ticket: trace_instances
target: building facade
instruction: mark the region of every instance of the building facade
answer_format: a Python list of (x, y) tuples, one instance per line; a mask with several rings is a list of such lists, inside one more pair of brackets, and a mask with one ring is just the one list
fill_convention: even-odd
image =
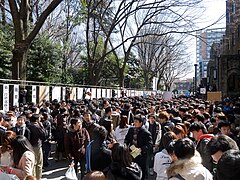
[(208, 64), (211, 58), (210, 57), (211, 48), (214, 42), (215, 43), (219, 43), (222, 39), (225, 34), (225, 28), (216, 28), (212, 29), (208, 29), (204, 31), (199, 31), (197, 32), (196, 49), (196, 58), (198, 67), (197, 72), (197, 74), (198, 84), (202, 84), (202, 85), (206, 86), (207, 80), (207, 70)]
[(220, 60), (220, 75), (219, 80), (220, 85), (219, 87), (225, 96), (239, 96), (240, 94), (240, 1), (238, 0), (227, 0), (226, 3), (226, 35), (224, 36), (222, 46)]

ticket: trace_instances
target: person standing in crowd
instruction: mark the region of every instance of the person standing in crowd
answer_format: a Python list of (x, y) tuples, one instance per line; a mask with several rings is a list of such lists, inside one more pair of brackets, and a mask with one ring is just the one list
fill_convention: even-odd
[[(12, 150), (13, 148), (13, 159), (14, 165), (13, 167), (9, 166), (7, 167), (3, 167), (3, 169), (5, 169), (8, 174), (15, 174), (20, 180), (24, 180), (26, 176), (33, 175), (34, 164), (35, 158), (33, 148), (25, 136), (19, 135), (12, 141), (11, 146)], [(41, 179), (39, 178), (37, 178), (37, 180)]]
[(43, 158), (43, 167), (45, 167), (49, 166), (48, 158), (49, 158), (51, 150), (51, 145), (50, 141), (52, 136), (51, 127), (51, 122), (49, 121), (49, 117), (47, 112), (43, 112), (42, 115), (42, 123), (46, 133), (46, 137), (44, 141), (42, 142)]
[(17, 135), (24, 135), (29, 141), (30, 139), (30, 134), (31, 134), (29, 129), (28, 128), (27, 126), (26, 128), (26, 122), (25, 124), (26, 120), (26, 117), (23, 115), (22, 115), (18, 117), (17, 120), (15, 127), (14, 127), (10, 130), (14, 131)]
[(171, 131), (170, 131), (168, 132), (167, 132), (163, 135), (162, 140), (164, 149), (160, 152), (159, 152), (155, 155), (154, 164), (154, 170), (157, 174), (157, 176), (156, 180), (168, 180), (167, 172), (166, 172), (168, 167), (170, 167), (170, 166), (173, 161), (170, 154), (169, 153), (167, 149), (168, 149), (170, 143), (177, 139), (177, 138), (176, 134)]
[[(232, 149), (235, 150), (239, 150), (239, 147), (238, 147), (236, 142), (231, 138), (225, 135), (214, 136), (209, 142), (208, 141), (207, 148), (213, 160), (214, 165), (218, 164), (219, 159), (221, 158), (222, 154), (228, 150)], [(215, 167), (214, 166), (213, 171), (214, 179), (218, 178), (217, 177), (217, 168)]]
[(3, 135), (1, 139), (2, 139), (2, 145), (0, 149), (0, 163), (3, 167), (3, 165), (8, 166), (14, 165), (13, 164), (13, 163), (12, 147), (11, 146), (12, 142), (16, 137), (16, 133), (12, 131), (6, 131), (4, 135)]
[(208, 134), (207, 130), (205, 126), (202, 122), (195, 122), (191, 124), (189, 131), (192, 132), (193, 136), (197, 143), (196, 149), (200, 154), (202, 158), (202, 162), (203, 166), (205, 166), (211, 173), (213, 170), (213, 166), (211, 156), (209, 151), (208, 150), (207, 145), (211, 138), (213, 138), (213, 134)]
[(119, 124), (120, 122), (120, 114), (121, 113), (117, 112), (117, 110), (116, 106), (113, 106), (112, 108), (112, 112), (111, 116), (112, 120), (113, 129), (114, 131)]
[(2, 138), (7, 130), (6, 124), (4, 118), (4, 117), (2, 113), (0, 113), (0, 147), (2, 144)]
[(157, 151), (158, 151), (162, 134), (161, 129), (160, 123), (156, 122), (156, 118), (155, 114), (149, 114), (148, 116), (148, 120), (145, 126), (146, 126), (147, 130), (151, 133), (153, 144), (153, 148), (149, 150), (149, 156), (148, 154), (149, 162), (149, 173), (152, 177), (154, 174), (153, 168), (154, 162), (154, 156)]
[(97, 125), (94, 129), (93, 134), (93, 139), (89, 145), (87, 151), (87, 167), (88, 167), (87, 171), (102, 171), (109, 166), (112, 161), (111, 158), (111, 150), (108, 149), (106, 143), (107, 133), (106, 129), (102, 126)]
[(225, 152), (224, 152), (218, 162), (217, 167), (217, 179), (220, 180), (238, 180), (240, 176), (240, 151), (238, 150), (229, 150)]
[(143, 127), (144, 118), (146, 118), (142, 115), (138, 114), (139, 115), (134, 116), (134, 127), (131, 127), (128, 132), (126, 136), (124, 141), (131, 150), (132, 153), (137, 152), (139, 152), (136, 156), (134, 155), (135, 156), (133, 161), (135, 162), (141, 167), (143, 176), (142, 175), (142, 179), (145, 179), (147, 168), (147, 163), (149, 150), (152, 148), (153, 144), (151, 134), (145, 127)]
[(76, 118), (71, 118), (70, 122), (70, 126), (68, 127), (68, 131), (66, 135), (65, 136), (64, 141), (66, 153), (69, 159), (74, 161), (74, 167), (77, 175), (78, 173), (78, 163), (80, 163), (81, 169), (81, 176), (82, 178), (85, 174), (86, 168), (85, 169), (86, 157), (86, 148), (90, 141), (90, 137), (86, 129), (84, 128), (82, 128), (82, 123), (80, 119), (75, 117)]
[(35, 155), (34, 175), (37, 179), (41, 179), (42, 175), (43, 161), (42, 142), (43, 141), (45, 141), (47, 134), (44, 128), (42, 123), (40, 121), (40, 115), (38, 114), (33, 114), (30, 119), (31, 125), (30, 123), (29, 129), (31, 133), (30, 140), (31, 145), (33, 146), (33, 150)]
[(142, 172), (140, 167), (136, 163), (132, 162), (132, 158), (130, 153), (128, 149), (125, 145), (117, 143), (115, 143), (112, 148), (112, 161), (113, 161), (107, 170), (108, 170), (107, 173), (106, 178), (110, 180), (114, 179), (123, 180), (129, 179), (134, 180), (140, 180), (142, 176)]
[(119, 126), (117, 126), (114, 132), (114, 137), (118, 143), (123, 144), (124, 144), (124, 140), (126, 135), (127, 134), (130, 127), (127, 123), (128, 119), (127, 120), (127, 116), (122, 116), (120, 121)]
[(114, 142), (113, 134), (112, 123), (111, 116), (112, 112), (112, 108), (110, 106), (106, 108), (105, 109), (105, 113), (104, 117), (101, 118), (99, 124), (100, 126), (104, 126), (107, 131), (107, 144), (110, 144)]
[(182, 138), (184, 139), (179, 139), (175, 142), (174, 147), (174, 153), (177, 159), (174, 163), (170, 165), (170, 166), (167, 170), (167, 174), (170, 180), (178, 179), (195, 180), (212, 180), (212, 175), (201, 163), (201, 157), (200, 155), (195, 149), (194, 143), (189, 139), (187, 138)]
[(93, 122), (95, 121), (92, 121), (90, 112), (88, 111), (84, 111), (83, 116), (83, 118), (82, 127), (86, 129), (88, 132), (90, 136), (90, 140), (94, 139), (93, 138), (93, 133), (94, 129), (97, 125), (97, 124)]

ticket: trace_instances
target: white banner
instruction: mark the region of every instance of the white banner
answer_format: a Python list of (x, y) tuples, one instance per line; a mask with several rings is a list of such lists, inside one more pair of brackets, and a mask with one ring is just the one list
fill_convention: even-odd
[(3, 87), (3, 111), (5, 112), (9, 111), (9, 85), (8, 84), (4, 84)]
[(120, 98), (121, 96), (121, 90), (117, 90), (117, 97)]
[(107, 89), (102, 89), (102, 97), (105, 98), (106, 98), (107, 93)]
[(34, 103), (38, 103), (36, 102), (37, 100), (36, 94), (37, 88), (36, 86), (32, 86), (32, 102)]
[(13, 100), (13, 105), (18, 107), (19, 105), (19, 85), (14, 85), (13, 89), (14, 87)]
[(97, 99), (101, 98), (102, 97), (101, 92), (102, 92), (101, 89), (97, 89)]
[(131, 97), (135, 96), (135, 90), (131, 90)]
[(52, 100), (57, 99), (59, 103), (61, 100), (61, 87), (55, 87), (57, 86), (53, 87), (52, 88)]
[(92, 88), (91, 90), (92, 90), (91, 94), (93, 95), (91, 97), (93, 98), (91, 99), (96, 98), (96, 88)]
[(66, 87), (62, 87), (62, 99), (60, 100), (67, 100), (65, 99), (66, 93)]
[(111, 98), (112, 97), (111, 90), (112, 89), (107, 89), (107, 98)]
[(71, 92), (70, 96), (70, 100), (76, 100), (77, 97), (75, 96), (77, 95), (76, 92), (76, 88), (75, 87), (71, 87), (70, 90), (70, 94)]
[(83, 88), (79, 88), (78, 86), (77, 91), (77, 99), (82, 99), (83, 95)]

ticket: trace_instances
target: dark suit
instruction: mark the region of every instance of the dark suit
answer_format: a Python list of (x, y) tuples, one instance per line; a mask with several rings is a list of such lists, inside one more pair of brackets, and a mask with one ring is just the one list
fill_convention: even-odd
[[(134, 160), (134, 162), (135, 162), (141, 167), (143, 176), (142, 177), (143, 180), (145, 178), (145, 174), (147, 166), (146, 167), (147, 161), (147, 156), (148, 152), (152, 147), (153, 144), (151, 135), (149, 131), (146, 128), (142, 127), (141, 127), (138, 132), (137, 135), (137, 145), (135, 145), (136, 147), (141, 149), (141, 155), (137, 156)], [(134, 127), (131, 127), (128, 132), (126, 136), (124, 142), (130, 147), (132, 144), (133, 146)]]

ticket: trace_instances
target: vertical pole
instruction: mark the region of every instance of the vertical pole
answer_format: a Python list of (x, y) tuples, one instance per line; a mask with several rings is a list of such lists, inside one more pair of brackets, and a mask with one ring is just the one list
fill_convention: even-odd
[(195, 92), (194, 93), (196, 97), (197, 94), (197, 66), (199, 65), (195, 64), (194, 63), (195, 69), (195, 75), (194, 88)]

